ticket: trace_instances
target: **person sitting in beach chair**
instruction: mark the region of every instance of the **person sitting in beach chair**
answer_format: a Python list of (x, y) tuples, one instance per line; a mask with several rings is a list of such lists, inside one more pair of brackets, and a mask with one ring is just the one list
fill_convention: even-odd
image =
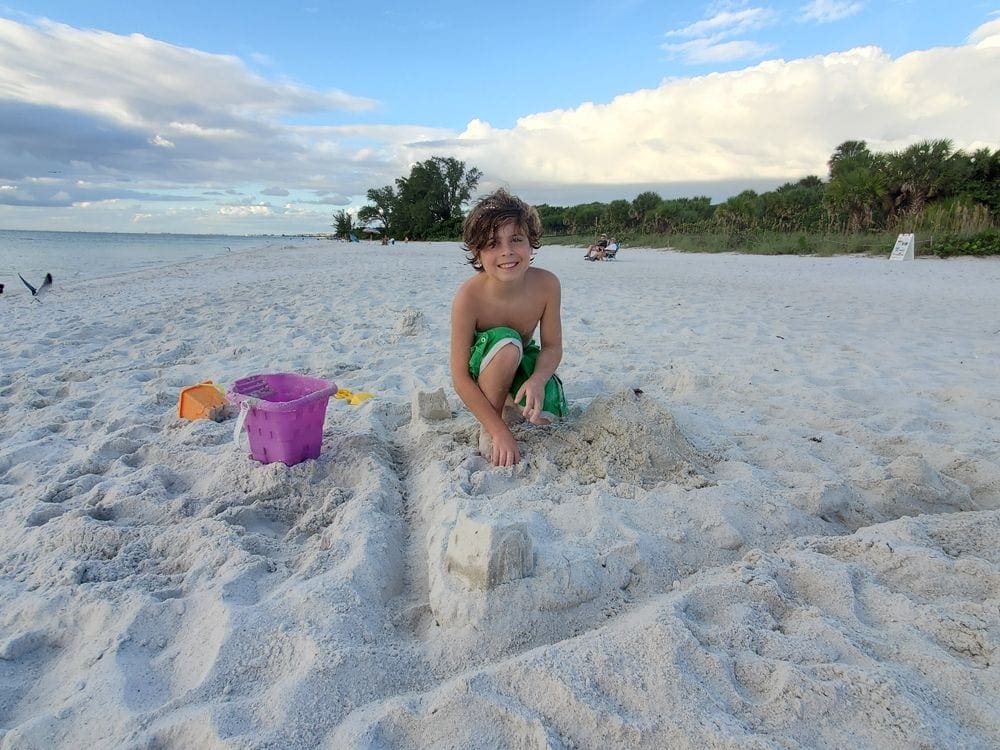
[(595, 243), (589, 246), (584, 257), (587, 260), (595, 260), (597, 255), (603, 253), (608, 245), (608, 238), (606, 234), (601, 234), (600, 239)]
[(609, 243), (602, 255), (601, 260), (614, 260), (621, 245), (613, 236), (609, 241)]
[(606, 240), (606, 244), (602, 247), (599, 243), (588, 250), (588, 254), (585, 258), (592, 261), (614, 259), (619, 248), (619, 244), (615, 238), (611, 238), (610, 240)]

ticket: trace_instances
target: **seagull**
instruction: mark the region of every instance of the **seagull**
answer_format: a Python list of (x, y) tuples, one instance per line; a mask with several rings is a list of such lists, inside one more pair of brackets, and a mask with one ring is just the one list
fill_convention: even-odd
[(37, 299), (52, 285), (53, 281), (51, 273), (47, 273), (41, 285), (37, 289), (24, 279), (19, 272), (18, 274), (20, 279), (31, 292), (32, 296)]

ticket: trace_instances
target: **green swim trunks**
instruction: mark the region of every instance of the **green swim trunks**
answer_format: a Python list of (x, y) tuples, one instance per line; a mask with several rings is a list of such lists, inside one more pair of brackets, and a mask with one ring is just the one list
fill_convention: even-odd
[[(469, 371), (473, 378), (477, 380), (481, 371), (504, 345), (512, 342), (521, 351), (521, 361), (515, 373), (509, 394), (514, 397), (522, 384), (533, 374), (541, 348), (533, 339), (525, 346), (518, 332), (513, 329), (505, 327), (498, 327), (477, 333), (470, 352)], [(546, 384), (545, 388), (542, 418), (553, 420), (565, 416), (568, 412), (562, 381), (554, 374)], [(524, 405), (523, 398), (520, 405)]]

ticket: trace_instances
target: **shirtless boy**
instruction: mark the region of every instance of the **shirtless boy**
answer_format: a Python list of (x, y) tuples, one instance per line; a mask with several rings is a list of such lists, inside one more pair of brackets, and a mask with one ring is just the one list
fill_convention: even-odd
[[(554, 374), (563, 354), (560, 309), (561, 292), (558, 278), (551, 272), (530, 266), (535, 252), (540, 246), (541, 222), (535, 209), (502, 188), (480, 200), (466, 218), (463, 228), (464, 250), (477, 275), (460, 285), (453, 301), (450, 364), (455, 391), (481, 424), (480, 452), (496, 466), (512, 466), (521, 459), (517, 443), (502, 414), (510, 396), (524, 418), (535, 424), (545, 424), (566, 414), (567, 406), (561, 382)], [(537, 327), (541, 346), (531, 339)]]

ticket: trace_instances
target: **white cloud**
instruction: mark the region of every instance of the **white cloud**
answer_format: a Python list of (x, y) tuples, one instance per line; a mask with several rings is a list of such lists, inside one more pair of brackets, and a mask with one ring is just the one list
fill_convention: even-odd
[[(959, 147), (988, 144), (999, 147), (995, 125), (1000, 119), (1000, 50), (972, 45), (913, 52), (896, 59), (873, 47), (790, 61), (771, 60), (743, 70), (666, 81), (659, 87), (619, 96), (607, 104), (584, 104), (577, 108), (541, 113), (519, 119), (512, 129), (498, 129), (474, 119), (454, 143), (461, 158), (512, 184), (576, 185), (596, 182), (624, 184), (661, 184), (760, 179), (783, 180), (814, 174), (825, 176), (828, 156), (845, 139), (865, 139), (876, 150), (900, 149), (919, 139), (948, 137)], [(412, 151), (410, 159), (415, 161), (440, 148), (436, 146)]]
[(774, 12), (767, 9), (758, 7), (735, 11), (723, 11), (710, 18), (701, 20), (681, 29), (672, 30), (667, 32), (667, 36), (677, 36), (691, 38), (722, 35), (730, 36), (750, 30), (759, 29), (771, 24), (776, 18)]
[(374, 185), (388, 183), (400, 173), (394, 144), (452, 136), (452, 131), (418, 126), (354, 125), (340, 127), (292, 126), (281, 121), (303, 113), (354, 112), (375, 107), (374, 100), (337, 91), (320, 91), (282, 81), (269, 81), (254, 74), (237, 58), (170, 45), (139, 35), (125, 36), (44, 22), (31, 26), (0, 17), (0, 180), (18, 185), (48, 174), (58, 174), (52, 190), (21, 191), (15, 205), (52, 205), (63, 201), (61, 187), (77, 202), (106, 199), (106, 192), (146, 186), (192, 190), (259, 183), (262, 178), (298, 189), (324, 189), (357, 195)]
[(813, 0), (801, 8), (802, 19), (806, 21), (813, 21), (825, 23), (843, 19), (855, 15), (864, 8), (864, 3), (851, 0)]
[(977, 28), (970, 36), (969, 41), (982, 49), (1000, 47), (1000, 18), (986, 23)]
[(677, 44), (663, 45), (664, 49), (692, 64), (698, 64), (718, 62), (729, 62), (739, 60), (751, 60), (763, 58), (773, 50), (772, 46), (746, 40), (720, 41), (714, 41), (710, 39), (699, 39)]
[(768, 9), (756, 7), (735, 11), (726, 10), (682, 28), (666, 32), (667, 38), (682, 38), (688, 41), (666, 42), (660, 47), (673, 57), (682, 59), (689, 64), (698, 64), (760, 59), (771, 51), (772, 46), (748, 40), (738, 40), (731, 37), (769, 26), (777, 21), (776, 13)]
[[(276, 84), (252, 74), (239, 58), (175, 46), (137, 34), (126, 36), (47, 22), (35, 27), (0, 18), (0, 56), (0, 98), (41, 105), (58, 104), (61, 108), (96, 113), (119, 124), (146, 127), (163, 123), (165, 118), (182, 122), (196, 114), (205, 124), (217, 126), (221, 123), (240, 124), (253, 115), (331, 110), (362, 111), (375, 107), (375, 101), (336, 90), (323, 92), (288, 83)], [(185, 117), (169, 117), (175, 112)]]
[(271, 214), (272, 210), (270, 206), (262, 205), (243, 205), (239, 206), (219, 206), (218, 213), (223, 216), (241, 218), (251, 216), (266, 216)]
[[(276, 178), (301, 172), (316, 134), (281, 124), (281, 119), (305, 113), (354, 112), (374, 108), (375, 101), (336, 90), (320, 91), (286, 82), (269, 81), (254, 74), (238, 58), (175, 46), (139, 35), (126, 36), (45, 22), (33, 27), (0, 17), (0, 98), (5, 114), (0, 120), (0, 162), (11, 171), (0, 178), (35, 173), (45, 164), (72, 165), (76, 177), (107, 179), (115, 176), (135, 181), (139, 169), (161, 183), (196, 184), (200, 181)], [(338, 163), (351, 159), (356, 146), (348, 139), (328, 151), (327, 172), (331, 178), (341, 171)]]

